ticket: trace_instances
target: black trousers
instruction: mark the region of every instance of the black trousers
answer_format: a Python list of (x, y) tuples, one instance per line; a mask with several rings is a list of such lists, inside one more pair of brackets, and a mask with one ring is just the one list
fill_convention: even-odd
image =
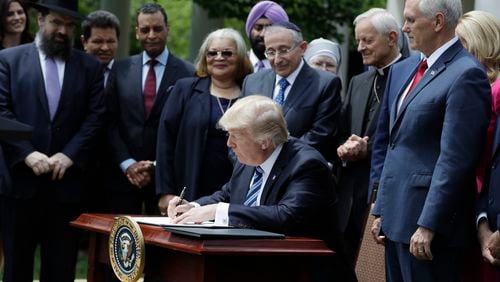
[(69, 226), (69, 222), (77, 218), (80, 213), (80, 206), (75, 204), (65, 204), (59, 203), (49, 187), (45, 187), (31, 199), (15, 199), (4, 196), (0, 196), (0, 209), (5, 260), (3, 282), (24, 282), (33, 281), (34, 256), (36, 248), (39, 244), (41, 252), (41, 266), (40, 281), (53, 282), (73, 282), (75, 278), (75, 271), (78, 249), (78, 243), (81, 231)]
[(160, 214), (158, 206), (158, 202), (159, 198), (156, 194), (154, 182), (153, 183), (142, 188), (138, 188), (130, 183), (124, 173), (118, 168), (114, 168), (108, 177), (112, 177), (109, 181), (110, 185), (111, 201), (109, 204), (109, 212), (116, 214), (137, 214), (158, 215)]

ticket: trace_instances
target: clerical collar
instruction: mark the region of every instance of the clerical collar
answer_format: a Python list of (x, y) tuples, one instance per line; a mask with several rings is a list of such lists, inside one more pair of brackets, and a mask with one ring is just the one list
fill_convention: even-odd
[(397, 57), (387, 65), (381, 68), (376, 68), (377, 73), (380, 75), (386, 75), (387, 73), (388, 67), (395, 63), (401, 58), (402, 54), (400, 52)]

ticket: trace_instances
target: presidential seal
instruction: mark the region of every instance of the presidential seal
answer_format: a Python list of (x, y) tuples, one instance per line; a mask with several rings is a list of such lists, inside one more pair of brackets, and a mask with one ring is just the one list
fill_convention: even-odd
[(135, 282), (140, 278), (144, 268), (145, 248), (144, 239), (139, 225), (129, 216), (124, 216), (116, 218), (109, 237), (109, 254), (112, 267), (115, 274), (120, 281)]

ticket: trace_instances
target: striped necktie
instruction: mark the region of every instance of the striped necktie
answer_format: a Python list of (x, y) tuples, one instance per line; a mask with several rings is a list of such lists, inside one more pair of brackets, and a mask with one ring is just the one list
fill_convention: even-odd
[(280, 88), (278, 94), (275, 99), (276, 103), (280, 104), (278, 105), (283, 105), (285, 101), (285, 92), (286, 88), (291, 84), (284, 78), (283, 78), (279, 80), (278, 84)]
[(252, 207), (257, 205), (257, 197), (262, 186), (263, 178), (263, 172), (264, 172), (260, 166), (257, 166), (255, 170), (253, 178), (252, 184), (247, 194), (246, 199), (244, 203), (244, 205)]
[(144, 94), (144, 101), (145, 117), (148, 118), (153, 107), (156, 93), (156, 76), (154, 68), (157, 62), (155, 59), (151, 59), (148, 63), (149, 63), (149, 69), (147, 74), (143, 92)]

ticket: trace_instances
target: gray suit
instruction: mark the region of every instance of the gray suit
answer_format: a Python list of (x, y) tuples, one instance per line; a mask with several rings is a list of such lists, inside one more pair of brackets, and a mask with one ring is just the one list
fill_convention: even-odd
[[(300, 139), (319, 150), (327, 159), (331, 159), (334, 145), (333, 139), (337, 134), (337, 127), (341, 104), (340, 98), (341, 82), (337, 76), (330, 73), (313, 69), (304, 63), (303, 67), (299, 73), (287, 97), (283, 106), (283, 112), (291, 135)], [(242, 92), (242, 96), (258, 94), (273, 98), (276, 74), (273, 70), (262, 70), (247, 77), (243, 83)]]

